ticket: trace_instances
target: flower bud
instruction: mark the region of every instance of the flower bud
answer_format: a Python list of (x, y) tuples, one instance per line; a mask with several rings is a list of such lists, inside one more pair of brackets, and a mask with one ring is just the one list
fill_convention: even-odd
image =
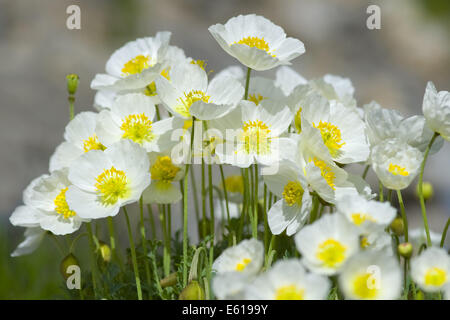
[[(429, 182), (423, 182), (422, 185), (422, 191), (424, 199), (425, 200), (427, 200), (431, 198), (434, 194), (433, 185)], [(416, 196), (419, 197), (419, 184), (417, 184), (416, 187)]]
[(79, 82), (79, 76), (76, 74), (70, 74), (66, 76), (67, 84), (67, 88), (68, 92), (70, 95), (74, 95), (76, 93)]
[(101, 254), (102, 260), (108, 263), (111, 261), (111, 250), (109, 246), (105, 243), (100, 241), (100, 245), (99, 249)]
[(416, 300), (424, 300), (425, 298), (423, 291), (422, 291), (419, 289), (416, 293)]
[(179, 300), (204, 300), (205, 298), (205, 293), (203, 289), (200, 285), (198, 281), (194, 280), (192, 280), (182, 291), (179, 296)]
[(413, 247), (411, 243), (407, 242), (406, 242), (398, 245), (398, 253), (403, 257), (408, 260), (411, 256), (413, 251)]
[(162, 288), (173, 286), (177, 283), (177, 273), (175, 272), (171, 274), (170, 274), (166, 277), (160, 280), (160, 284)]
[(404, 224), (402, 219), (401, 218), (397, 218), (393, 220), (390, 226), (390, 229), (398, 236), (402, 236), (404, 233)]
[(79, 264), (75, 256), (71, 253), (68, 255), (61, 261), (60, 266), (60, 271), (63, 277), (67, 280), (71, 275), (71, 273), (68, 273), (67, 270), (70, 266), (75, 265), (79, 266)]

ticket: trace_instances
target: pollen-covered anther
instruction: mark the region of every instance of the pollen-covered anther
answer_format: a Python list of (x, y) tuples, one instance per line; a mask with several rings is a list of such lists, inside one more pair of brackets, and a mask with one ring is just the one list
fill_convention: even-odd
[(268, 154), (270, 151), (270, 146), (271, 140), (269, 127), (263, 122), (259, 120), (250, 120), (245, 122), (243, 126), (242, 142), (244, 143), (244, 148), (247, 153), (255, 153), (261, 155)]
[(242, 39), (238, 41), (233, 43), (234, 44), (242, 44), (262, 50), (266, 51), (269, 54), (273, 57), (277, 56), (273, 54), (272, 54), (268, 43), (264, 38), (254, 37), (249, 36), (249, 37), (242, 38)]
[(388, 170), (391, 174), (395, 175), (408, 176), (409, 174), (409, 172), (405, 169), (407, 168), (397, 165), (395, 165), (391, 163), (390, 162)]
[(128, 180), (124, 171), (118, 170), (113, 166), (109, 169), (105, 169), (96, 179), (97, 183), (95, 185), (98, 194), (100, 198), (100, 202), (104, 205), (112, 205), (116, 203), (119, 199), (124, 198), (129, 194)]
[(83, 140), (83, 148), (84, 152), (87, 152), (91, 150), (99, 150), (103, 151), (107, 149), (106, 148), (99, 140), (96, 134), (94, 134), (94, 135), (85, 140)]
[(173, 181), (180, 170), (180, 168), (174, 165), (171, 160), (170, 156), (158, 156), (158, 158), (150, 169), (151, 176), (153, 180), (157, 180), (169, 183)]
[(152, 122), (143, 112), (142, 114), (133, 114), (128, 116), (124, 119), (120, 128), (123, 132), (122, 138), (131, 140), (137, 143), (141, 144), (145, 141), (151, 141), (154, 136), (152, 132)]
[(282, 194), (284, 199), (289, 206), (293, 206), (295, 204), (300, 205), (303, 197), (304, 190), (299, 182), (295, 181), (289, 181), (285, 186)]
[(341, 132), (339, 128), (331, 123), (327, 122), (320, 121), (318, 125), (313, 123), (313, 126), (318, 129), (319, 129), (324, 143), (327, 148), (332, 156), (335, 157), (339, 155), (339, 150), (346, 143), (342, 141)]
[(151, 60), (149, 56), (139, 55), (125, 63), (123, 68), (121, 70), (124, 76), (127, 76), (140, 73), (151, 66), (150, 60)]
[(63, 216), (66, 220), (76, 215), (76, 211), (70, 210), (69, 206), (66, 200), (66, 192), (68, 189), (68, 187), (64, 188), (64, 190), (63, 188), (54, 200), (55, 210), (58, 214)]

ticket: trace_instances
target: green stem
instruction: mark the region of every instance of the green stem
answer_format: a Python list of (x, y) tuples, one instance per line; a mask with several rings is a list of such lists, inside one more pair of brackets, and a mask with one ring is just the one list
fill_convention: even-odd
[(224, 192), (224, 196), (226, 205), (226, 209), (228, 226), (230, 226), (230, 221), (231, 221), (229, 209), (229, 203), (228, 198), (227, 189), (225, 181), (224, 173), (222, 164), (220, 164), (219, 167), (221, 176), (222, 184)]
[(366, 165), (365, 169), (364, 170), (362, 175), (362, 179), (365, 179), (367, 175), (368, 171), (370, 167), (370, 165)]
[(75, 245), (79, 239), (83, 236), (88, 235), (88, 233), (81, 233), (79, 234), (72, 240), (69, 250), (70, 253), (73, 253)]
[(163, 263), (164, 277), (167, 277), (170, 273), (170, 264), (169, 245), (171, 245), (167, 242), (171, 241), (169, 239), (167, 228), (166, 214), (165, 205), (160, 203), (159, 208), (159, 215), (163, 233)]
[(187, 283), (187, 279), (188, 273), (187, 274), (188, 265), (187, 261), (188, 257), (187, 258), (188, 250), (188, 178), (190, 163), (192, 159), (192, 153), (194, 137), (195, 125), (195, 118), (193, 118), (192, 127), (189, 155), (187, 160), (185, 172), (184, 177), (184, 189), (183, 194), (185, 195), (183, 198), (183, 287), (186, 287)]
[(264, 185), (263, 206), (263, 210), (264, 228), (264, 247), (267, 248), (268, 239), (269, 235), (268, 217), (267, 214), (267, 187), (265, 183)]
[(137, 262), (136, 251), (131, 228), (130, 221), (127, 210), (124, 206), (123, 208), (124, 214), (125, 214), (128, 232), (130, 247), (131, 251), (132, 261), (135, 277), (136, 287), (137, 292), (138, 300), (142, 300), (142, 292), (140, 279), (138, 267)]
[(151, 204), (147, 204), (147, 209), (149, 217), (151, 230), (152, 234), (152, 240), (155, 240), (156, 238), (156, 230), (154, 218), (153, 214), (153, 210)]
[(440, 247), (443, 248), (444, 246), (447, 233), (450, 223), (450, 217), (447, 221), (443, 231), (440, 243)]
[(248, 96), (249, 86), (250, 80), (251, 68), (248, 67), (247, 70), (246, 80), (245, 87), (244, 100), (247, 100)]
[(146, 276), (149, 287), (151, 287), (151, 278), (149, 266), (147, 258), (148, 251), (147, 250), (146, 230), (145, 229), (143, 207), (143, 200), (142, 195), (139, 200), (140, 220), (140, 230), (142, 241), (142, 245), (144, 256), (144, 266), (146, 274)]
[(408, 242), (408, 223), (406, 215), (403, 201), (402, 197), (401, 192), (400, 190), (397, 190), (397, 194), (402, 216), (404, 226), (404, 230), (405, 242)]
[(418, 190), (421, 208), (424, 225), (425, 230), (427, 238), (427, 244), (429, 248), (432, 245), (431, 240), (426, 211), (425, 202), (423, 194), (423, 177), (425, 165), (432, 145), (439, 134), (435, 132), (427, 147), (424, 156), (420, 169), (419, 179), (418, 184)]
[(68, 99), (69, 103), (69, 111), (70, 119), (71, 121), (74, 117), (74, 108), (75, 96), (73, 95), (69, 95)]
[(200, 220), (199, 215), (200, 212), (199, 209), (199, 201), (197, 191), (197, 187), (196, 183), (194, 167), (192, 167), (190, 171), (191, 185), (193, 189), (194, 206), (197, 222), (197, 226)]
[(258, 166), (255, 162), (254, 167), (254, 194), (254, 210), (253, 227), (252, 234), (253, 238), (257, 239), (258, 235), (258, 188), (259, 180), (258, 182), (259, 177), (258, 172)]
[(383, 183), (382, 185), (381, 181), (379, 181), (379, 201), (382, 202), (384, 201), (384, 196)]
[(319, 199), (317, 195), (313, 195), (313, 202), (310, 217), (310, 224), (314, 222), (316, 220), (319, 207)]
[(89, 223), (86, 223), (86, 227), (89, 237), (89, 241), (90, 251), (92, 263), (92, 278), (94, 294), (94, 297), (97, 298), (97, 271), (98, 273), (97, 267), (97, 263), (95, 253), (95, 248), (94, 239), (93, 235), (91, 222), (87, 222)]
[(214, 213), (213, 192), (212, 171), (212, 164), (208, 164), (208, 181), (209, 189), (210, 221), (211, 243), (210, 247), (209, 256), (210, 263), (209, 268), (208, 277), (208, 281), (212, 280), (211, 279), (212, 264), (214, 259), (214, 251), (215, 229), (215, 217)]

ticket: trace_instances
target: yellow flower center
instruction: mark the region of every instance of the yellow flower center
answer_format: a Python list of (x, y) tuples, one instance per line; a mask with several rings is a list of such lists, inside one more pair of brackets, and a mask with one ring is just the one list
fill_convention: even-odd
[(268, 43), (266, 42), (264, 38), (254, 37), (249, 36), (242, 39), (237, 42), (232, 43), (235, 44), (242, 44), (262, 50), (266, 51), (269, 54), (273, 57), (275, 57), (275, 55), (270, 52), (270, 48)]
[(370, 246), (370, 242), (368, 240), (367, 236), (363, 236), (362, 238), (361, 236), (360, 243), (361, 248), (365, 248), (364, 249)]
[(58, 214), (62, 215), (65, 219), (67, 219), (76, 215), (76, 212), (71, 210), (70, 209), (67, 203), (66, 198), (66, 191), (68, 190), (68, 186), (67, 188), (62, 189), (58, 195), (54, 200), (55, 210)]
[(254, 153), (259, 155), (266, 154), (270, 152), (270, 147), (271, 137), (269, 136), (270, 130), (266, 124), (259, 120), (249, 121), (245, 122), (243, 126), (243, 133), (241, 139), (244, 144), (244, 149), (247, 154)]
[(332, 157), (336, 157), (339, 153), (339, 149), (346, 143), (342, 142), (341, 133), (340, 129), (336, 126), (330, 123), (320, 121), (318, 125), (313, 124), (314, 127), (320, 130), (323, 141), (325, 145), (328, 149)]
[(181, 104), (176, 107), (175, 110), (177, 112), (183, 116), (188, 117), (190, 116), (189, 109), (194, 102), (201, 101), (207, 103), (209, 102), (210, 96), (200, 90), (193, 90), (187, 93), (184, 93), (184, 97), (179, 98), (178, 100), (179, 100)]
[[(157, 95), (156, 85), (154, 81), (153, 82), (146, 86), (146, 87), (144, 90), (144, 94), (148, 96), (153, 96)], [(169, 70), (171, 69), (169, 68), (165, 69), (161, 72), (161, 75), (170, 81)]]
[(295, 128), (296, 129), (297, 133), (301, 133), (301, 114), (302, 108), (300, 107), (296, 113), (294, 118), (294, 122)]
[(201, 69), (205, 70), (205, 69), (207, 65), (206, 60), (202, 60), (198, 59), (200, 60), (193, 60), (189, 63), (196, 65), (198, 65)]
[(355, 225), (360, 226), (363, 222), (368, 221), (376, 222), (376, 219), (375, 219), (371, 216), (369, 214), (363, 213), (354, 213), (350, 216), (352, 220)]
[(99, 150), (104, 151), (106, 148), (99, 140), (96, 134), (94, 134), (94, 135), (85, 140), (83, 140), (83, 146), (84, 152), (87, 152), (91, 150)]
[(356, 276), (353, 281), (353, 291), (355, 295), (361, 299), (365, 299), (370, 300), (376, 298), (380, 290), (376, 287), (376, 283), (374, 283), (373, 275), (369, 273), (364, 273)]
[(447, 280), (447, 275), (446, 271), (442, 269), (437, 267), (433, 267), (433, 268), (428, 269), (425, 275), (425, 284), (429, 286), (434, 286), (439, 287), (443, 285)]
[(335, 190), (335, 183), (334, 185), (335, 176), (334, 172), (333, 172), (331, 167), (326, 164), (323, 160), (320, 160), (315, 157), (311, 160), (311, 159), (308, 161), (313, 161), (314, 165), (320, 169), (321, 171), (321, 175), (332, 189)]
[(390, 163), (388, 170), (391, 174), (395, 175), (408, 176), (409, 174), (405, 167), (402, 167), (398, 165), (393, 165), (395, 164)]
[(124, 171), (118, 170), (113, 166), (109, 169), (105, 169), (96, 179), (97, 183), (95, 185), (101, 201), (103, 205), (112, 205), (116, 203), (119, 199), (127, 197), (130, 191), (128, 185), (128, 180)]
[(228, 193), (229, 192), (234, 193), (238, 193), (243, 194), (244, 192), (244, 186), (243, 179), (241, 175), (234, 175), (227, 177), (225, 180), (225, 185)]
[(287, 285), (285, 286), (279, 287), (276, 291), (275, 296), (275, 300), (304, 300), (304, 290), (296, 287), (295, 285)]
[(154, 137), (152, 130), (152, 123), (144, 113), (140, 114), (133, 114), (128, 116), (124, 119), (120, 128), (124, 132), (122, 136), (123, 139), (129, 139), (137, 143), (141, 144), (145, 141), (151, 141)]
[(285, 186), (282, 194), (284, 199), (289, 206), (293, 206), (294, 204), (301, 205), (303, 193), (304, 193), (304, 190), (301, 185), (298, 181), (289, 181)]
[(145, 56), (143, 55), (139, 55), (125, 63), (123, 68), (122, 69), (123, 76), (127, 76), (140, 73), (145, 69), (149, 68), (152, 64), (149, 63), (150, 59), (149, 55)]
[(158, 156), (157, 159), (150, 169), (151, 177), (154, 180), (158, 180), (167, 183), (171, 183), (175, 178), (177, 174), (180, 170), (180, 168), (174, 165), (171, 160), (170, 156)]
[(240, 272), (244, 270), (248, 265), (251, 261), (251, 259), (249, 258), (245, 258), (243, 259), (239, 262), (237, 264), (235, 268), (236, 271), (240, 271)]
[(322, 261), (325, 266), (330, 267), (334, 267), (343, 262), (345, 258), (346, 247), (339, 242), (334, 239), (330, 238), (323, 242), (318, 246), (317, 258)]
[(259, 105), (259, 103), (263, 100), (268, 98), (261, 96), (263, 95), (258, 94), (254, 93), (256, 94), (250, 94), (248, 98), (248, 100), (253, 102), (256, 104), (254, 105)]

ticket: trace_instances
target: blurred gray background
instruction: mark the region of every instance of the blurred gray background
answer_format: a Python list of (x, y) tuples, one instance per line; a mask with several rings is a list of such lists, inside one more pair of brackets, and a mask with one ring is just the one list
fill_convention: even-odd
[[(308, 79), (330, 73), (352, 78), (359, 106), (374, 100), (386, 107), (398, 109), (405, 115), (421, 114), (421, 105), (426, 82), (431, 79), (439, 90), (450, 90), (450, 0), (398, 0), (394, 1), (322, 0), (309, 1), (305, 0), (183, 0), (146, 1), (136, 0), (83, 1), (53, 0), (0, 0), (0, 224), (8, 224), (7, 219), (15, 207), (21, 204), (22, 191), (33, 178), (47, 171), (49, 158), (56, 146), (62, 141), (64, 129), (69, 117), (65, 81), (66, 73), (80, 74), (81, 82), (77, 96), (76, 111), (90, 110), (95, 92), (89, 89), (90, 82), (96, 73), (103, 72), (105, 64), (111, 53), (126, 42), (139, 37), (154, 35), (159, 29), (173, 32), (171, 43), (183, 48), (188, 56), (207, 60), (208, 68), (217, 71), (237, 62), (223, 51), (206, 29), (212, 24), (221, 23), (238, 14), (255, 13), (263, 15), (284, 28), (288, 35), (303, 40), (307, 53), (293, 61), (293, 67)], [(450, 143), (447, 142), (442, 150), (430, 159), (426, 171), (426, 179), (434, 183), (436, 194), (430, 204), (429, 217), (433, 230), (440, 232), (450, 213)], [(66, 7), (75, 3), (81, 7), (81, 30), (67, 30), (66, 25)], [(368, 4), (378, 4), (381, 8), (381, 30), (367, 30), (366, 25)], [(411, 188), (405, 194), (406, 208), (414, 226), (420, 225), (420, 220), (414, 218), (420, 209)], [(21, 228), (15, 228), (17, 233), (22, 233)], [(373, 172), (368, 175), (373, 181)]]

